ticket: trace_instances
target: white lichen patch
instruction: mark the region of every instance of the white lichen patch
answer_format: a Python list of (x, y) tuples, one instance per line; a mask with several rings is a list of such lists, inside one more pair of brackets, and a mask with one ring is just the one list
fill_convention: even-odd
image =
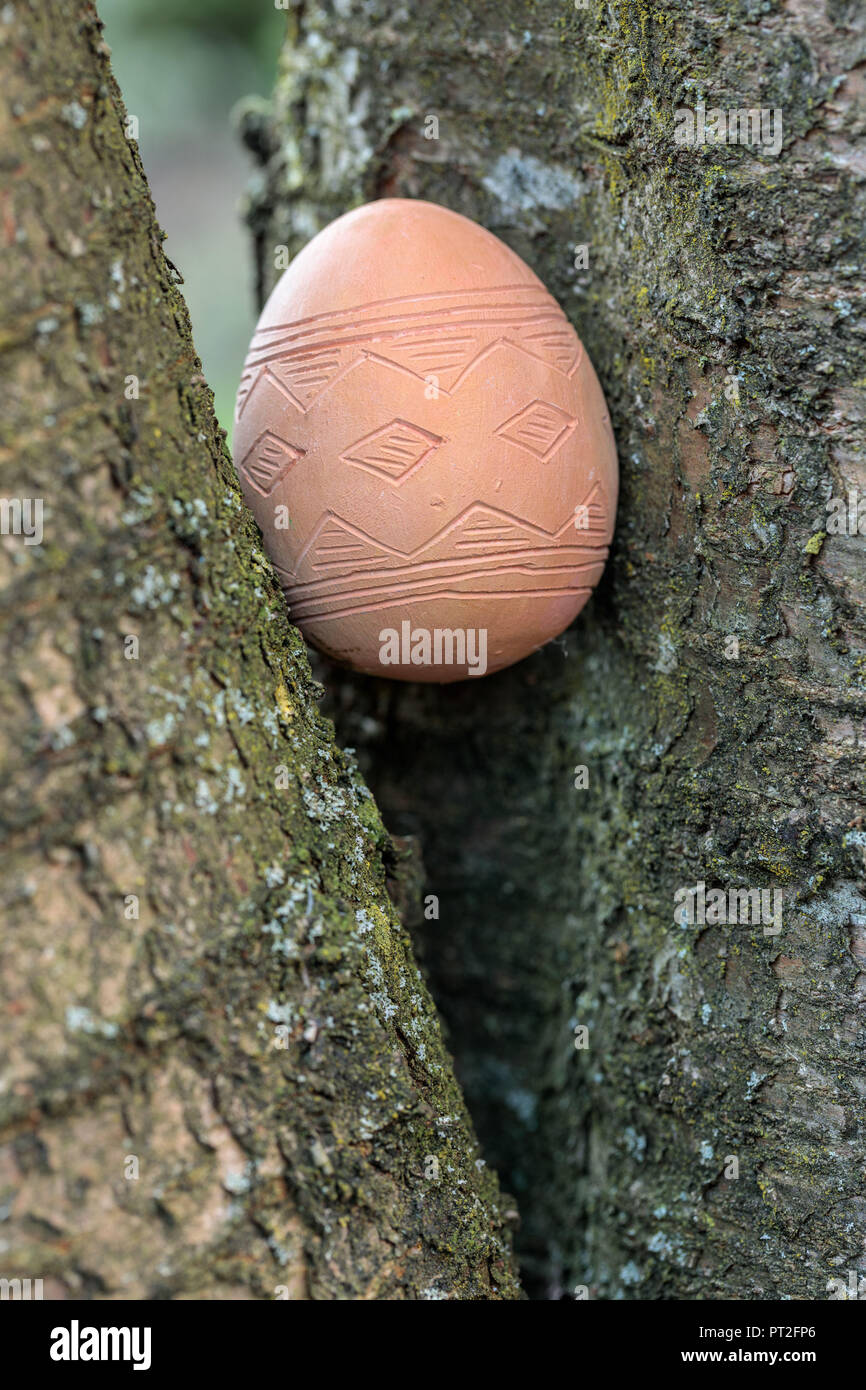
[(662, 630), (658, 636), (658, 658), (652, 669), (662, 674), (670, 674), (677, 668), (678, 660), (676, 648), (672, 638), (668, 632)]
[(237, 766), (231, 765), (226, 770), (226, 786), (224, 796), (224, 804), (230, 804), (243, 798), (246, 792), (246, 785)]
[(534, 156), (524, 155), (515, 147), (500, 156), (482, 181), (484, 187), (497, 198), (507, 212), (511, 214), (531, 212), (537, 208), (558, 209), (573, 208), (583, 195), (585, 185), (570, 172), (561, 166), (545, 164)]
[(219, 802), (214, 796), (206, 779), (199, 778), (196, 785), (195, 798), (195, 804), (198, 810), (204, 814), (215, 815), (219, 809)]
[(241, 725), (253, 723), (256, 717), (256, 710), (246, 697), (239, 691), (231, 689), (227, 692), (227, 700)]
[(130, 597), (137, 606), (155, 609), (164, 604), (171, 603), (180, 589), (181, 581), (179, 574), (173, 571), (165, 575), (153, 565), (148, 565), (141, 580), (133, 587)]
[(66, 1007), (66, 1026), (70, 1032), (81, 1032), (91, 1035), (113, 1038), (117, 1036), (118, 1026), (111, 1022), (95, 1017), (90, 1009), (83, 1006), (76, 1005)]
[(307, 787), (303, 788), (302, 797), (310, 819), (315, 820), (324, 828), (340, 824), (351, 809), (344, 792), (341, 788), (336, 788), (320, 779), (318, 785), (318, 791)]
[(64, 121), (75, 129), (80, 131), (87, 124), (88, 114), (86, 108), (77, 101), (74, 100), (64, 105), (61, 109), (61, 116)]

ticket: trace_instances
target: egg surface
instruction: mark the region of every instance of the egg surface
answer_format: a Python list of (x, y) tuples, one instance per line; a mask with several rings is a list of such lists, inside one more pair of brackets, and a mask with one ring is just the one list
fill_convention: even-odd
[(283, 273), (261, 315), (244, 366), (235, 412), (234, 457), (243, 490), (286, 593), (291, 618), (315, 647), (358, 671), (400, 679), (444, 682), (484, 675), (516, 662), (565, 630), (583, 606), (602, 572), (612, 534), (618, 483), (614, 437), (598, 380), (578, 337), (555, 300), (521, 259), (486, 229), (449, 210), (423, 201), (384, 198), (343, 215), (313, 238)]

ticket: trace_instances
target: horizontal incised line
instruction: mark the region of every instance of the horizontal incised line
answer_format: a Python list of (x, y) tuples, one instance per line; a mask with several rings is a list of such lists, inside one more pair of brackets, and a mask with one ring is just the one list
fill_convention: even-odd
[(560, 573), (577, 576), (582, 570), (593, 569), (594, 565), (576, 567), (565, 565), (554, 565), (527, 567), (517, 564), (508, 564), (490, 568), (480, 572), (469, 569), (461, 573), (445, 575), (435, 575), (425, 580), (414, 576), (407, 576), (403, 583), (394, 584), (386, 574), (369, 576), (373, 580), (382, 581), (354, 590), (327, 590), (323, 587), (313, 590), (308, 588), (302, 592), (293, 586), (289, 595), (293, 608), (298, 604), (302, 607), (336, 598), (343, 600), (352, 600), (389, 594), (396, 598), (406, 593), (419, 593), (426, 587), (440, 583), (443, 578), (451, 582), (482, 578), (495, 578), (508, 574), (520, 574), (533, 578)]
[[(539, 548), (529, 551), (496, 552), (489, 555), (489, 561), (500, 564), (512, 560), (524, 566), (530, 560), (563, 559), (575, 551), (580, 554), (595, 549), (600, 550), (599, 558), (592, 558), (571, 563), (570, 568), (576, 571), (604, 562), (608, 552), (607, 546), (596, 547), (563, 545)], [(364, 578), (375, 577), (378, 572), (387, 578), (399, 580), (404, 577), (419, 574), (440, 572), (447, 567), (458, 565), (471, 571), (470, 567), (484, 560), (482, 555), (473, 555), (446, 557), (442, 559), (386, 568), (379, 570), (367, 570)], [(305, 594), (312, 586), (338, 582), (351, 576), (346, 574), (326, 574), (319, 578), (292, 586), (296, 593), (303, 590)], [(381, 557), (370, 557), (368, 561), (360, 562), (348, 557), (342, 561), (326, 562), (329, 569), (352, 564), (352, 573), (357, 572), (360, 564), (371, 565), (381, 564)], [(529, 572), (537, 572), (539, 566), (531, 567)], [(316, 570), (323, 566), (313, 565)]]
[[(409, 340), (414, 332), (426, 331), (430, 324), (410, 324), (399, 327), (387, 327), (394, 320), (387, 320), (378, 325), (348, 325), (345, 334), (338, 338), (331, 337), (313, 344), (278, 341), (266, 344), (261, 347), (251, 346), (245, 366), (249, 369), (276, 360), (291, 361), (294, 356), (312, 355), (336, 348), (402, 338)], [(514, 315), (506, 319), (468, 321), (454, 327), (482, 330), (503, 330), (529, 327), (555, 315), (552, 309), (539, 318), (536, 310), (534, 317), (524, 318)], [(570, 327), (563, 318), (563, 331)], [(562, 313), (556, 310), (557, 317)]]
[[(491, 564), (478, 568), (479, 556), (470, 556), (460, 559), (425, 563), (397, 570), (385, 569), (368, 572), (362, 577), (370, 583), (380, 583), (393, 588), (415, 580), (426, 574), (433, 576), (427, 582), (435, 582), (441, 577), (455, 579), (474, 574), (499, 574), (512, 571), (532, 575), (556, 571), (574, 574), (593, 569), (605, 562), (602, 556), (576, 563), (552, 564), (551, 561), (565, 558), (561, 552), (543, 558), (539, 555), (528, 556), (522, 553), (506, 555), (500, 554), (490, 557)], [(350, 572), (336, 575), (325, 575), (318, 579), (291, 584), (294, 597), (306, 599), (327, 592), (337, 593), (339, 585), (355, 577), (354, 567)], [(527, 559), (536, 559), (538, 564), (526, 564)], [(448, 566), (454, 572), (448, 573)]]
[(446, 300), (456, 300), (459, 304), (462, 299), (480, 295), (528, 294), (546, 302), (557, 303), (541, 285), (519, 284), (444, 291), (415, 295), (405, 295), (375, 300), (356, 308), (326, 311), (290, 322), (271, 325), (257, 329), (257, 335), (291, 329), (305, 329), (317, 323), (336, 319), (357, 317), (371, 310), (381, 310), (404, 304), (420, 304)]
[[(431, 594), (400, 596), (399, 605), (428, 601), (435, 601), (456, 599), (463, 600), (532, 599), (555, 597), (572, 597), (593, 592), (588, 588), (547, 589), (546, 590), (532, 589), (513, 591), (483, 591), (479, 593), (447, 590)], [(318, 623), (333, 620), (353, 614), (378, 611), (396, 606), (392, 599), (379, 603), (365, 606), (361, 608), (353, 607), (319, 613), (298, 614), (290, 605), (290, 615), (293, 621), (313, 620)]]
[[(515, 545), (516, 543), (513, 538), (504, 537), (480, 538), (459, 539), (455, 543), (455, 548), (481, 547), (488, 550), (492, 553), (498, 553), (493, 548), (505, 545)], [(604, 528), (596, 528), (599, 534), (604, 534)], [(588, 532), (590, 528), (583, 528)]]

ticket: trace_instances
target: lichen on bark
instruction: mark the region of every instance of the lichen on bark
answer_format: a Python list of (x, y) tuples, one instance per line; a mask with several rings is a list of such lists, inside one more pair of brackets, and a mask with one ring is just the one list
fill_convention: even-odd
[[(263, 294), (275, 278), (273, 247), (297, 247), (332, 217), (374, 196), (428, 197), (481, 221), (529, 261), (572, 317), (600, 374), (616, 429), (623, 483), (609, 571), (591, 607), (563, 639), (512, 671), (460, 689), (398, 688), (322, 671), (340, 732), (355, 746), (392, 830), (419, 837), (440, 920), (418, 923), (415, 939), (449, 1028), (460, 1076), (485, 1146), (521, 1205), (520, 1253), (531, 1290), (542, 1297), (824, 1299), (830, 1278), (864, 1265), (863, 993), (866, 928), (863, 764), (864, 536), (827, 533), (827, 498), (866, 488), (863, 465), (863, 12), (851, 4), (616, 1), (612, 4), (481, 0), (414, 13), (401, 3), (310, 0), (293, 8), (272, 106), (249, 107), (241, 126), (264, 171), (249, 209)], [(699, 883), (783, 891), (783, 934), (739, 924), (684, 927), (673, 919), (676, 889)], [(780, 108), (785, 139), (778, 157), (748, 145), (677, 146), (674, 112), (702, 101), (708, 109)], [(575, 268), (577, 246), (589, 247), (589, 269)], [(588, 789), (574, 787), (577, 765), (589, 769)], [(574, 1047), (579, 1027), (589, 1028), (589, 1048)]]
[(504, 1206), (476, 1142), (430, 999), (387, 889), (399, 857), (350, 751), (342, 751), (318, 706), (321, 696), (240, 493), (195, 352), (177, 275), (166, 258), (135, 142), (126, 138), (125, 114), (92, 5), (33, 2), (0, 13), (0, 147), (3, 169), (0, 345), (5, 383), (0, 462), (4, 498), (43, 502), (42, 543), (4, 533), (0, 549), (3, 968), (3, 1083), (0, 1089), (0, 1192), (4, 1278), (42, 1278), (48, 1297), (494, 1299), (519, 1297)]

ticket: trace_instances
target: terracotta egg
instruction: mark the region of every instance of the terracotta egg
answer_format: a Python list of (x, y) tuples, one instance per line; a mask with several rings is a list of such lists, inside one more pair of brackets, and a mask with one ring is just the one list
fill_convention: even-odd
[(615, 446), (605, 402), (594, 369), (563, 311), (524, 262), (489, 231), (450, 210), (422, 201), (385, 198), (343, 215), (312, 239), (281, 277), (262, 312), (246, 360), (236, 405), (233, 454), (243, 490), (286, 593), (291, 618), (315, 647), (358, 671), (406, 680), (446, 682), (490, 673), (516, 662), (562, 632), (580, 611), (601, 575), (612, 534), (618, 483)]

